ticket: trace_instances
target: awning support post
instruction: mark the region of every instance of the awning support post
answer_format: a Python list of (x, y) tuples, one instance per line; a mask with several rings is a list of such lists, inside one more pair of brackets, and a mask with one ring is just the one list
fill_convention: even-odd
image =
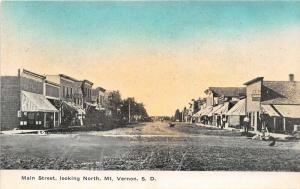
[(44, 112), (44, 128), (46, 128), (46, 112)]
[(54, 122), (53, 126), (55, 127), (56, 125), (56, 121), (55, 112), (53, 112), (53, 116), (54, 114), (53, 119), (54, 119), (53, 124)]
[(283, 130), (286, 131), (286, 118), (284, 116), (283, 121)]
[(276, 132), (276, 117), (274, 115), (274, 132)]

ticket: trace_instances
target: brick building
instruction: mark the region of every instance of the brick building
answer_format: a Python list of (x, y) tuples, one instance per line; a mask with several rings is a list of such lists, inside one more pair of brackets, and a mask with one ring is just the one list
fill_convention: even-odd
[(32, 128), (36, 129), (52, 127), (55, 126), (55, 116), (57, 115), (58, 111), (47, 99), (45, 96), (45, 92), (44, 88), (46, 87), (45, 82), (46, 77), (42, 75), (37, 74), (27, 70), (23, 69), (18, 71), (18, 76), (2, 76), (1, 79), (1, 130), (11, 129), (20, 127), (21, 128)]

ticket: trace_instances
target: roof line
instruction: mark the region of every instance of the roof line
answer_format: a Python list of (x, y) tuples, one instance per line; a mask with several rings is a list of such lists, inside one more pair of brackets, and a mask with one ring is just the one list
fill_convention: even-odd
[(64, 74), (59, 74), (60, 77), (62, 77), (75, 81), (80, 81), (72, 77), (68, 76)]
[(253, 79), (244, 83), (244, 85), (248, 85), (258, 81), (260, 81), (264, 79), (264, 77), (257, 77)]
[(25, 69), (23, 69), (23, 73), (25, 73), (33, 76), (38, 77), (42, 79), (45, 79), (46, 77), (42, 75), (35, 73)]

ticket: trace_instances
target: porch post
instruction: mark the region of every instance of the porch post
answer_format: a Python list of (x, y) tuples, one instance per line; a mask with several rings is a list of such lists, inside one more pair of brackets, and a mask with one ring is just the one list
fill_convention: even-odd
[(254, 131), (257, 131), (257, 123), (258, 125), (257, 121), (258, 117), (257, 119), (257, 112), (253, 112), (254, 117), (253, 115), (254, 121)]
[(283, 117), (283, 130), (286, 131), (286, 119), (287, 118)]
[(46, 112), (44, 112), (44, 128), (46, 128)]
[(254, 117), (253, 112), (250, 112), (251, 119), (250, 124), (251, 122), (251, 127), (254, 127)]
[(276, 132), (276, 117), (274, 115), (274, 132)]
[(62, 108), (60, 108), (60, 110), (58, 114), (59, 118), (58, 116), (59, 120), (58, 118), (59, 122), (59, 127), (61, 125), (62, 119)]
[(54, 117), (53, 115), (54, 123), (53, 121), (54, 125), (53, 123), (54, 128), (56, 125), (56, 120), (55, 113), (54, 111), (53, 113)]

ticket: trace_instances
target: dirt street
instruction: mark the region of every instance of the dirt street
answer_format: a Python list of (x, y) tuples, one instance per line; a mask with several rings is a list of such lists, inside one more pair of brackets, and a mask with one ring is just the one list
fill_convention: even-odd
[(0, 135), (1, 145), (1, 169), (77, 169), (100, 170), (207, 170), (258, 171), (300, 171), (300, 154), (299, 141), (283, 142), (277, 142), (274, 147), (268, 146), (269, 141), (264, 141), (252, 140), (240, 135), (238, 131), (223, 130), (208, 128), (192, 125), (176, 124), (175, 127), (170, 128), (167, 122), (152, 122), (109, 131), (93, 132), (85, 132), (70, 134), (50, 134), (45, 136), (39, 135)]

